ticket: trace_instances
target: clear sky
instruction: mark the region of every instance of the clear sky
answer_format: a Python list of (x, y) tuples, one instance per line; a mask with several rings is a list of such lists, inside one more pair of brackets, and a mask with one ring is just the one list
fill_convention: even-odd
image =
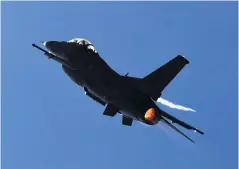
[[(2, 169), (93, 169), (97, 168), (114, 169), (148, 168), (155, 169), (237, 169), (237, 47), (237, 2), (231, 2), (93, 2), (2, 2)], [(69, 40), (76, 37), (86, 38), (92, 42), (101, 56), (118, 72), (122, 74), (129, 72), (131, 76), (143, 77), (180, 53), (187, 57), (190, 63), (172, 82), (163, 92), (163, 97), (171, 101), (193, 108), (197, 112), (184, 112), (168, 108), (160, 104), (161, 108), (205, 132), (204, 136), (180, 128), (195, 140), (196, 144), (190, 142), (177, 133), (161, 125), (150, 127), (134, 122), (132, 127), (121, 126), (121, 115), (111, 118), (102, 115), (104, 107), (92, 101), (89, 97), (85, 96), (83, 90), (71, 81), (64, 73), (60, 65), (52, 60), (48, 60), (42, 53), (31, 46), (33, 42), (41, 45), (39, 41), (56, 40)]]

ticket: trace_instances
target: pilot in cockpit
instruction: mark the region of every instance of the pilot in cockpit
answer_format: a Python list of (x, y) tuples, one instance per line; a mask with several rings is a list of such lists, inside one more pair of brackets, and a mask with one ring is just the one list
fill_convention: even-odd
[(84, 46), (87, 51), (88, 52), (92, 54), (98, 53), (97, 52), (95, 48), (92, 44), (92, 42), (91, 44), (88, 40), (81, 38), (75, 38), (67, 42), (70, 43), (76, 43), (76, 44)]

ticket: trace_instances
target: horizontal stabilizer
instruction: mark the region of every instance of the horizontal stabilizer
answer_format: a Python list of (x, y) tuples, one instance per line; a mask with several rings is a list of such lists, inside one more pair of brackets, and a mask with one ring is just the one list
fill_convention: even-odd
[(105, 109), (103, 115), (110, 116), (112, 117), (116, 115), (119, 110), (118, 108), (111, 104), (108, 104)]
[(194, 143), (195, 143), (195, 142), (181, 131), (169, 122), (165, 119), (163, 118), (162, 117), (162, 121), (168, 125), (173, 129), (183, 136), (190, 141)]
[(129, 117), (122, 115), (122, 124), (124, 125), (131, 126), (133, 121), (133, 119)]
[(180, 120), (179, 120), (171, 115), (161, 110), (161, 116), (162, 116), (170, 120), (171, 121), (173, 122), (171, 123), (176, 123), (187, 129), (191, 130), (195, 130), (194, 131), (199, 133), (203, 135), (204, 135), (204, 132), (203, 132), (196, 128)]

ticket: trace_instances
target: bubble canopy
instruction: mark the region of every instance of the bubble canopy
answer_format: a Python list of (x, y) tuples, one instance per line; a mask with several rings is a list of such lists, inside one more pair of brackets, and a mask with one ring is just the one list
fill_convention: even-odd
[(87, 48), (88, 50), (92, 50), (93, 52), (97, 53), (96, 49), (95, 48), (92, 44), (91, 42), (86, 39), (80, 38), (74, 38), (70, 40), (69, 39), (68, 43), (75, 43), (80, 45), (84, 45), (88, 47)]

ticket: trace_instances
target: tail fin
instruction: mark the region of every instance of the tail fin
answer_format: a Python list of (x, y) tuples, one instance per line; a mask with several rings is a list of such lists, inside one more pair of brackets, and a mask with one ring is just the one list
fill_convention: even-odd
[(148, 94), (150, 95), (152, 99), (156, 101), (161, 95), (161, 93), (165, 88), (175, 77), (183, 68), (185, 65), (189, 63), (189, 61), (184, 57), (180, 55), (178, 55), (178, 56), (171, 60), (170, 61), (159, 68), (142, 79), (144, 84), (146, 84), (146, 86), (150, 88), (150, 90)]

